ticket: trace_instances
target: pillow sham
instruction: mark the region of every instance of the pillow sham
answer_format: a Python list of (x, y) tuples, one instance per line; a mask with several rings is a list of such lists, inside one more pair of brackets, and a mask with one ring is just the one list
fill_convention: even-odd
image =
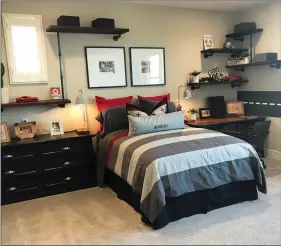
[(143, 99), (151, 100), (156, 101), (160, 101), (165, 98), (167, 98), (168, 103), (170, 100), (170, 93), (169, 93), (165, 95), (156, 96), (146, 97), (142, 96), (138, 96), (139, 101), (141, 101)]
[(163, 131), (180, 129), (184, 129), (184, 114), (182, 111), (178, 111), (180, 112), (176, 112), (167, 114), (156, 115), (158, 116), (138, 117), (128, 116), (129, 126), (129, 131), (128, 136), (133, 136), (148, 133)]
[(103, 97), (95, 96), (97, 107), (99, 112), (106, 108), (118, 106), (124, 105), (131, 102), (133, 98), (132, 96), (131, 96), (120, 98), (107, 99)]
[(168, 98), (165, 98), (159, 102), (155, 102), (157, 103), (152, 107), (152, 106), (147, 109), (146, 111), (142, 108), (135, 105), (130, 104), (126, 104), (126, 107), (128, 115), (135, 117), (143, 117), (151, 115), (158, 115), (165, 114), (167, 111), (168, 106), (167, 99)]
[[(156, 101), (152, 100), (142, 99), (141, 102), (141, 107), (144, 112), (148, 113), (152, 110), (150, 109), (153, 108), (159, 103)], [(178, 111), (175, 109), (177, 108), (175, 104), (172, 102), (168, 102), (167, 107), (167, 113), (170, 113)]]

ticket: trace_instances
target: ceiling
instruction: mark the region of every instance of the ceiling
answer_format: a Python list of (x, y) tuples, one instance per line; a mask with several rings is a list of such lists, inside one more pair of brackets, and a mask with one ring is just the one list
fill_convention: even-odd
[(228, 0), (223, 1), (223, 0), (212, 1), (208, 0), (196, 0), (198, 1), (183, 0), (179, 1), (175, 0), (152, 0), (148, 1), (142, 0), (144, 1), (129, 1), (133, 3), (144, 4), (163, 6), (169, 7), (184, 8), (195, 9), (208, 10), (229, 11), (239, 11), (251, 8), (255, 6), (265, 4), (271, 2), (275, 2), (278, 0), (252, 0), (244, 1), (240, 0), (236, 1)]

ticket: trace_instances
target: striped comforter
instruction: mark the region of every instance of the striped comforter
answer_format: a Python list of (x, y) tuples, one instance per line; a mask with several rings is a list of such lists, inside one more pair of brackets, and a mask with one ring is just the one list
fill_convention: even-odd
[[(125, 130), (112, 133), (101, 139), (99, 146), (99, 169), (104, 168), (105, 162), (109, 169), (117, 174), (131, 186), (136, 193), (141, 194), (141, 209), (148, 219), (153, 223), (165, 205), (165, 197), (176, 197), (186, 193), (201, 190), (214, 188), (232, 182), (251, 180), (255, 180), (258, 188), (260, 192), (266, 193), (266, 183), (264, 173), (258, 155), (252, 146), (242, 140), (214, 131), (204, 129), (187, 127), (186, 129), (166, 131), (135, 136), (128, 137)], [(100, 172), (100, 181), (101, 181), (102, 172)]]

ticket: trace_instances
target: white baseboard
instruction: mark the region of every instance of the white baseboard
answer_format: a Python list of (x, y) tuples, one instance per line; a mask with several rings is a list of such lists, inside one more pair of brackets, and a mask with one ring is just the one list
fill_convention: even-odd
[(273, 150), (268, 149), (267, 152), (267, 158), (271, 159), (280, 160), (281, 160), (281, 152)]

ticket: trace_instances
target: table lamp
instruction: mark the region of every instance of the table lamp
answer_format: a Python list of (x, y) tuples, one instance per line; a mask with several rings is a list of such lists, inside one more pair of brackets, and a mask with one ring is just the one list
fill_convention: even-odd
[(82, 128), (78, 129), (76, 129), (76, 133), (79, 135), (84, 135), (89, 134), (89, 131), (86, 126), (87, 119), (87, 115), (85, 107), (85, 101), (83, 95), (83, 91), (81, 90), (79, 90), (78, 95), (77, 95), (75, 104), (81, 106), (82, 106), (83, 116), (83, 124)]
[(180, 88), (185, 87), (184, 94), (184, 98), (187, 100), (191, 98), (192, 97), (191, 92), (188, 88), (187, 85), (180, 85), (178, 88), (178, 102), (177, 111), (181, 111), (182, 108), (180, 104)]

